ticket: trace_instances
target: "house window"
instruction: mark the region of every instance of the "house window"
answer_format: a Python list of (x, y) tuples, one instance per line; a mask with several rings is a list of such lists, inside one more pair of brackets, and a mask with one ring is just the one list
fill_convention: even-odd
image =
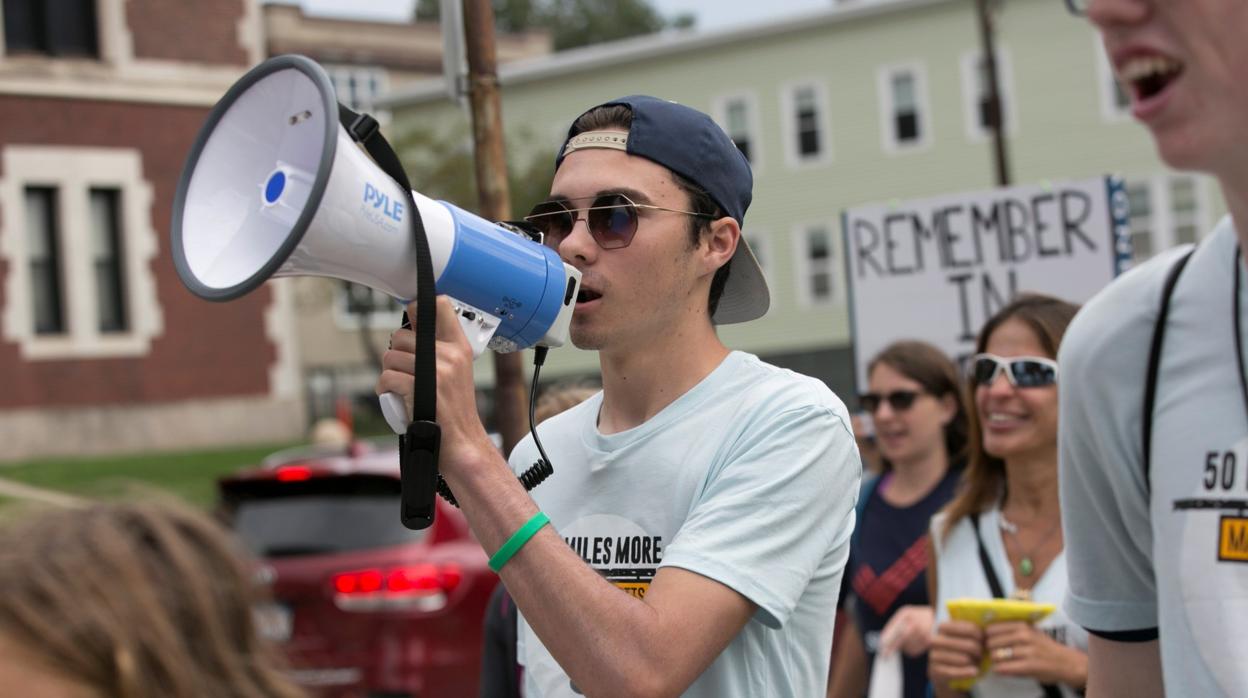
[(909, 64), (902, 66), (893, 66), (880, 69), (878, 80), (879, 98), (882, 120), (882, 140), (884, 152), (895, 152), (920, 148), (927, 142), (929, 129), (927, 124), (925, 79), (922, 64)]
[(61, 259), (57, 219), (57, 192), (55, 188), (45, 187), (26, 187), (25, 195), (26, 240), (32, 310), (33, 331), (39, 335), (62, 335), (66, 329), (64, 313), (61, 268)]
[(738, 148), (748, 160), (752, 160), (751, 153), (752, 140), (750, 130), (749, 108), (747, 103), (739, 98), (728, 102), (725, 111), (726, 131)]
[[(964, 54), (962, 68), (964, 93), (967, 101), (968, 134), (972, 140), (983, 140), (991, 135), (994, 121), (990, 95), (987, 65), (978, 51)], [(1016, 121), (1012, 108), (1012, 74), (1008, 56), (1002, 49), (995, 52), (999, 94), (1001, 123), (1006, 132), (1013, 133), (1016, 129)]]
[(893, 102), (893, 114), (894, 138), (899, 143), (908, 143), (917, 141), (920, 135), (919, 128), (919, 116), (917, 102), (915, 94), (915, 79), (913, 74), (906, 72), (900, 72), (892, 75), (891, 90)]
[(819, 117), (817, 99), (813, 88), (804, 87), (799, 89), (794, 93), (795, 115), (797, 134), (797, 145), (799, 157), (806, 158), (817, 156), (820, 151), (820, 140)]
[(401, 304), (386, 294), (364, 285), (343, 281), (335, 292), (335, 320), (340, 329), (358, 329), (366, 323), (369, 328), (390, 329), (397, 327), (401, 321), (403, 309)]
[(384, 72), (379, 68), (356, 66), (327, 66), (327, 70), (339, 101), (356, 111), (371, 112), (377, 100), (384, 92), (386, 84)]
[(138, 150), (123, 148), (11, 145), (0, 147), (0, 230), (25, 231), (25, 235), (0, 236), (0, 264), (10, 271), (0, 282), (0, 340), (18, 345), (24, 361), (145, 356), (153, 338), (164, 332), (153, 263), (160, 244), (152, 224), (153, 188), (143, 175), (143, 160)]
[(770, 277), (770, 272), (769, 265), (771, 260), (770, 241), (766, 234), (755, 231), (743, 231), (742, 236), (747, 244), (763, 272), (765, 277)]
[(96, 0), (3, 0), (4, 41), (5, 51), (10, 55), (28, 53), (70, 57), (98, 57), (97, 26), (95, 8)]
[(822, 305), (831, 302), (835, 295), (835, 265), (831, 227), (822, 223), (800, 227), (796, 235), (798, 300), (802, 306)]
[(94, 275), (98, 330), (102, 333), (120, 333), (128, 330), (121, 227), (120, 191), (116, 189), (95, 188), (90, 190), (89, 197), (92, 251), (92, 263)]
[(1180, 244), (1196, 243), (1208, 225), (1206, 218), (1207, 208), (1200, 192), (1199, 179), (1187, 174), (1166, 174), (1128, 182), (1126, 188), (1129, 204), (1129, 220), (1134, 262), (1142, 262), (1158, 252)]

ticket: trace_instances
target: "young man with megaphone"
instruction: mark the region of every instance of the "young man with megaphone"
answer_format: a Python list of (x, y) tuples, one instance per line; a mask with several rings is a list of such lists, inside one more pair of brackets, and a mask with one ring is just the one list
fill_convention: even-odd
[[(835, 605), (848, 552), (860, 466), (846, 408), (823, 384), (728, 349), (717, 336), (715, 324), (750, 321), (763, 315), (770, 304), (766, 282), (740, 231), (753, 186), (748, 162), (722, 130), (702, 112), (651, 97), (628, 97), (593, 108), (577, 119), (557, 157), (551, 196), (527, 217), (562, 259), (583, 274), (570, 330), (576, 346), (599, 351), (604, 391), (540, 426), (540, 437), (558, 472), (529, 494), (514, 475), (538, 456), (533, 439), (525, 439), (505, 463), (484, 430), (476, 410), (471, 348), (447, 298), (439, 298), (436, 337), (438, 420), (442, 430), (439, 468), (522, 614), (518, 648), (528, 696), (688, 695), (693, 696), (823, 695), (826, 684)], [(415, 334), (395, 331), (376, 390), (412, 399)]]

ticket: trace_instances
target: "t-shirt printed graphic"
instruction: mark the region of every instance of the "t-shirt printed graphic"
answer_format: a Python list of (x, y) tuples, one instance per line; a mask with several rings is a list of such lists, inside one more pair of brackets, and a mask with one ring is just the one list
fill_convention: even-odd
[(588, 564), (615, 586), (639, 599), (644, 598), (661, 560), (664, 542), (662, 535), (650, 535), (637, 524), (621, 516), (607, 515), (591, 515), (575, 521), (560, 533), (572, 549)]

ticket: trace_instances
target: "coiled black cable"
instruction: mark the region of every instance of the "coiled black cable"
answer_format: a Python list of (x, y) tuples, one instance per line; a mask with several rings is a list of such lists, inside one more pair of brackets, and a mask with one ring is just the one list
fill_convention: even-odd
[[(530, 491), (553, 474), (553, 468), (536, 432), (535, 425), (535, 409), (540, 371), (548, 352), (548, 347), (536, 346), (534, 358), (534, 372), (531, 384), (529, 407), (529, 421), (530, 431), (540, 455), (538, 459), (517, 478), (524, 487), (526, 491)], [(437, 477), (436, 490), (447, 502), (458, 508), (459, 505), (452, 491), (440, 472)]]

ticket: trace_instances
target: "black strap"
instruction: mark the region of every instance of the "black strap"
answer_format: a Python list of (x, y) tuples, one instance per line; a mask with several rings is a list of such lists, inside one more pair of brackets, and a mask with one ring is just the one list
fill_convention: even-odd
[[(980, 530), (979, 513), (969, 516), (971, 525), (975, 533), (979, 558), (991, 592), (994, 598), (1004, 599), (1006, 596), (984, 544)], [(1061, 691), (1055, 684), (1039, 683), (1044, 692), (1045, 698), (1061, 698)]]
[(1151, 493), (1151, 441), (1158, 376), (1171, 297), (1180, 274), (1190, 259), (1193, 249), (1184, 254), (1171, 268), (1166, 278), (1163, 288), (1160, 307), (1153, 331), (1147, 369), (1144, 400), (1142, 414), (1142, 463), (1144, 480), (1147, 491)]
[[(422, 219), (412, 193), (412, 188), (396, 153), (381, 134), (378, 123), (370, 115), (358, 113), (339, 103), (339, 121), (355, 141), (362, 145), (379, 167), (401, 187), (407, 199), (416, 256), (417, 291), (417, 316), (412, 324), (416, 335), (413, 405), (413, 418), (404, 435), (400, 436), (401, 504), (401, 521), (410, 529), (428, 528), (434, 517), (436, 484), (439, 478), (437, 467), (440, 444), (440, 428), (436, 421), (436, 294), (430, 250)], [(404, 324), (409, 322), (405, 313)]]

